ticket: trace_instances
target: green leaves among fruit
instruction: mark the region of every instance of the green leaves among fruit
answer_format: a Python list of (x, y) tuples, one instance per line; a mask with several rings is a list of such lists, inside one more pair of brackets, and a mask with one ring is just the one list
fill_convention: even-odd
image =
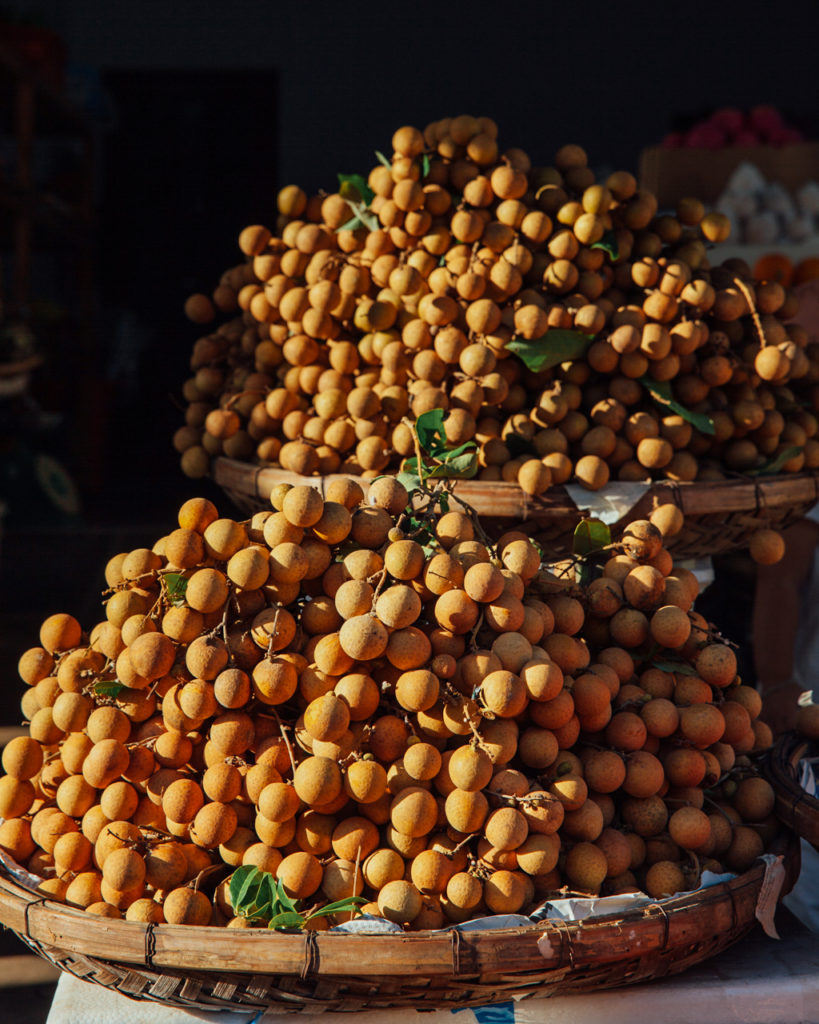
[(366, 900), (360, 896), (354, 896), (333, 902), (310, 912), (303, 912), (298, 908), (301, 901), (291, 899), (287, 894), (281, 881), (269, 872), (262, 871), (254, 865), (244, 865), (234, 871), (229, 885), (230, 902), (235, 914), (262, 923), (270, 929), (279, 930), (303, 929), (308, 922), (316, 918), (345, 913), (356, 914)]
[(656, 402), (667, 407), (685, 419), (703, 434), (711, 435), (715, 434), (715, 426), (711, 417), (706, 414), (691, 411), (674, 399), (670, 382), (666, 381), (658, 381), (643, 375), (639, 381)]
[(557, 328), (549, 330), (539, 338), (528, 340), (515, 337), (506, 346), (506, 350), (515, 354), (534, 373), (580, 358), (594, 339), (594, 336), (577, 331)]
[(339, 231), (353, 231), (363, 226), (371, 231), (377, 229), (379, 225), (378, 219), (373, 212), (369, 209), (369, 205), (375, 195), (364, 177), (357, 174), (347, 175), (338, 173), (339, 193), (347, 202), (353, 212), (354, 216), (340, 227)]
[(180, 573), (171, 573), (162, 573), (160, 577), (166, 595), (170, 603), (176, 606), (180, 606), (185, 604), (185, 600), (188, 582), (188, 578)]
[(746, 470), (747, 474), (755, 476), (766, 475), (771, 475), (779, 473), (788, 462), (802, 454), (805, 449), (801, 446), (791, 446), (784, 448), (771, 458), (767, 460), (758, 467)]

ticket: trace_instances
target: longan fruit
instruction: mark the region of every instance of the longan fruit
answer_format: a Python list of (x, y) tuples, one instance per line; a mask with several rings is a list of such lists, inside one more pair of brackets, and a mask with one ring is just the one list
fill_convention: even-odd
[(438, 806), (434, 797), (429, 791), (418, 786), (409, 786), (399, 792), (392, 801), (390, 807), (390, 820), (393, 827), (403, 835), (415, 838), (428, 835), (436, 824), (438, 816)]
[(504, 851), (517, 850), (526, 839), (529, 832), (528, 824), (524, 815), (513, 807), (501, 807), (491, 812), (485, 822), (483, 828), (484, 835), (494, 849)]
[(422, 605), (421, 599), (414, 589), (405, 584), (396, 584), (383, 590), (376, 600), (375, 611), (379, 620), (390, 629), (403, 629), (415, 622), (420, 614)]
[(229, 841), (238, 826), (236, 811), (232, 805), (214, 801), (206, 803), (196, 814), (190, 826), (190, 837), (194, 844), (206, 850), (211, 850)]
[(348, 707), (351, 721), (364, 721), (372, 717), (378, 706), (380, 699), (380, 690), (372, 677), (363, 673), (350, 673), (338, 679), (334, 687), (334, 693), (345, 701)]
[(147, 884), (157, 890), (168, 891), (180, 885), (186, 878), (188, 871), (188, 862), (181, 844), (172, 841), (161, 842), (151, 846), (145, 853), (145, 880)]
[(741, 816), (744, 822), (762, 822), (773, 812), (776, 798), (773, 788), (767, 780), (760, 777), (749, 777), (739, 781), (733, 797), (734, 806)]
[(493, 763), (488, 753), (479, 747), (467, 744), (455, 749), (449, 760), (447, 768), (451, 780), (457, 788), (468, 792), (472, 792), (484, 789), (492, 778), (494, 768)]
[(304, 712), (304, 727), (314, 740), (326, 742), (332, 742), (339, 739), (346, 732), (350, 722), (349, 709), (345, 701), (334, 693), (328, 692), (314, 699), (307, 707)]
[(406, 865), (402, 857), (394, 850), (386, 848), (380, 848), (369, 854), (362, 864), (362, 873), (367, 886), (378, 891), (390, 882), (403, 879)]
[(488, 562), (472, 564), (466, 571), (463, 580), (463, 588), (467, 595), (474, 601), (485, 603), (495, 601), (504, 591), (504, 578), (499, 568)]
[(779, 531), (767, 528), (763, 528), (753, 531), (749, 543), (749, 553), (754, 562), (763, 565), (772, 565), (781, 561), (785, 553), (785, 540)]
[(293, 786), (300, 799), (309, 806), (317, 807), (335, 800), (342, 791), (343, 783), (341, 771), (335, 761), (321, 756), (310, 756), (298, 764), (293, 775)]
[(205, 894), (184, 885), (174, 889), (167, 893), (162, 904), (162, 908), (165, 920), (169, 924), (179, 924), (205, 926), (210, 923), (213, 912), (212, 904)]
[(630, 570), (623, 581), (623, 592), (626, 599), (632, 607), (644, 611), (653, 609), (662, 601), (665, 585), (663, 574), (650, 565), (645, 564), (637, 566)]
[(26, 650), (20, 657), (17, 665), (18, 673), (23, 681), (31, 686), (52, 674), (55, 664), (54, 655), (43, 647), (33, 647)]
[(304, 485), (297, 485), (290, 488), (284, 495), (282, 502), (281, 510), (287, 520), (291, 525), (305, 529), (314, 526), (321, 519), (324, 509), (324, 502), (319, 491), (312, 487)]
[(442, 763), (441, 753), (434, 745), (421, 741), (409, 745), (403, 755), (403, 763), (404, 771), (413, 779), (420, 781), (428, 781), (434, 779), (441, 769)]
[(421, 912), (423, 908), (423, 899), (421, 894), (412, 882), (401, 879), (397, 879), (388, 882), (379, 890), (377, 900), (379, 910), (382, 916), (387, 919), (403, 925), (411, 923)]
[(392, 516), (399, 516), (407, 507), (409, 500), (409, 494), (403, 484), (393, 477), (386, 476), (373, 481), (369, 486), (367, 498), (369, 504), (385, 510)]
[(19, 780), (26, 780), (31, 779), (38, 774), (43, 764), (43, 751), (41, 745), (29, 737), (25, 736), (17, 736), (10, 739), (3, 749), (2, 758), (2, 766), (7, 775)]
[(456, 788), (447, 795), (445, 802), (445, 812), (447, 821), (452, 828), (459, 832), (466, 833), (474, 832), (481, 828), (488, 814), (489, 808), (488, 802), (482, 791), (478, 790), (469, 792)]
[(590, 490), (598, 490), (608, 483), (610, 476), (609, 468), (603, 459), (596, 455), (588, 454), (578, 459), (574, 466), (574, 476), (583, 486)]
[[(385, 653), (387, 660), (396, 668), (404, 671), (418, 668), (428, 662), (432, 654), (432, 644), (424, 631), (416, 626), (411, 626), (393, 631), (390, 635)], [(433, 665), (429, 665), (437, 675), (442, 675)]]
[(480, 612), (479, 605), (463, 590), (455, 588), (447, 590), (438, 596), (434, 608), (435, 618), (439, 626), (457, 635), (461, 635), (470, 632), (477, 622)]
[(122, 742), (114, 738), (104, 738), (95, 743), (84, 759), (82, 767), (82, 775), (89, 785), (97, 789), (103, 789), (118, 778), (127, 770), (130, 759), (129, 752)]
[(135, 850), (125, 847), (110, 850), (101, 868), (103, 881), (121, 893), (144, 885), (146, 871), (144, 857)]
[(259, 810), (268, 820), (275, 822), (284, 822), (295, 816), (301, 806), (300, 799), (292, 786), (283, 782), (271, 782), (261, 791), (256, 802)]
[(343, 651), (354, 661), (363, 661), (372, 660), (381, 656), (386, 649), (389, 637), (386, 627), (373, 614), (359, 614), (348, 619), (343, 623), (338, 632), (338, 641)]
[(69, 883), (64, 895), (65, 903), (85, 909), (101, 900), (101, 876), (99, 872), (91, 870), (78, 873)]
[(189, 577), (185, 593), (185, 599), (188, 605), (196, 611), (206, 614), (215, 612), (223, 606), (229, 594), (229, 589), (227, 579), (224, 573), (214, 568), (207, 567), (197, 570)]
[(700, 677), (712, 686), (723, 687), (730, 685), (736, 677), (737, 671), (737, 659), (733, 651), (727, 644), (717, 643), (709, 643), (702, 647), (697, 655), (694, 665)]
[(428, 561), (424, 570), (424, 584), (433, 595), (440, 596), (449, 590), (461, 588), (465, 578), (465, 568), (453, 555), (441, 553), (433, 555)]
[(384, 564), (387, 571), (395, 580), (407, 581), (416, 579), (424, 569), (425, 563), (425, 556), (422, 546), (415, 541), (403, 539), (391, 542), (384, 553)]
[(381, 799), (387, 791), (387, 774), (380, 762), (365, 759), (353, 761), (347, 768), (344, 780), (345, 791), (352, 799), (361, 804), (370, 804)]
[(438, 699), (440, 688), (439, 680), (431, 671), (421, 669), (403, 672), (398, 678), (395, 685), (395, 698), (402, 707), (411, 712), (425, 711), (432, 707)]
[(514, 718), (523, 711), (529, 700), (527, 689), (521, 678), (509, 671), (503, 669), (490, 673), (484, 680), (481, 689), (481, 698), (487, 709), (502, 718)]
[(33, 805), (35, 797), (35, 789), (30, 781), (15, 778), (10, 775), (0, 777), (0, 817), (7, 819), (19, 818), (26, 814)]
[(184, 824), (192, 822), (205, 802), (202, 789), (198, 782), (192, 779), (179, 779), (171, 782), (162, 794), (161, 806), (167, 818), (174, 822)]
[(111, 820), (126, 820), (131, 818), (137, 809), (139, 802), (139, 794), (134, 786), (123, 780), (118, 780), (106, 787), (100, 795), (99, 802), (105, 816)]
[[(26, 818), (12, 818), (4, 821), (0, 826), (0, 849), (6, 853), (19, 864), (26, 862), (35, 853), (36, 845), (31, 836), (31, 826)], [(34, 873), (33, 867), (29, 864), (29, 869)]]
[(56, 613), (47, 617), (40, 626), (39, 637), (40, 643), (45, 650), (51, 654), (57, 653), (75, 648), (80, 644), (82, 636), (82, 630), (79, 622), (72, 615), (65, 613)]

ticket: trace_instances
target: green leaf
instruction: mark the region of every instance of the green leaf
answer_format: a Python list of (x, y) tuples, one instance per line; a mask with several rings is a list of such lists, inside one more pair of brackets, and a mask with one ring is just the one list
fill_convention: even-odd
[(452, 449), (447, 449), (445, 455), (446, 459), (450, 459), (452, 458), (468, 452), (476, 452), (477, 448), (476, 443), (469, 441)]
[(321, 907), (309, 915), (306, 919), (308, 921), (318, 917), (331, 915), (337, 913), (342, 913), (350, 911), (354, 911), (368, 901), (363, 896), (354, 896), (339, 900)]
[[(270, 918), (279, 909), (278, 900), (277, 881), (271, 873), (267, 872), (263, 872), (263, 876), (256, 896), (259, 909), (259, 916)], [(269, 911), (265, 914), (263, 910), (264, 907)]]
[(434, 409), (422, 414), (417, 418), (415, 427), (421, 448), (429, 454), (434, 454), (435, 450), (441, 448), (445, 443), (444, 420), (445, 415), (443, 409)]
[(652, 660), (653, 666), (663, 671), (680, 674), (694, 676), (698, 675), (697, 670), (689, 663), (681, 661), (665, 660)]
[(421, 175), (422, 179), (426, 179), (428, 177), (430, 170), (430, 158), (428, 153), (424, 153), (422, 157), (421, 166)]
[(380, 151), (376, 150), (375, 155), (378, 160), (381, 164), (389, 169), (392, 169), (392, 165), (389, 159)]
[(188, 582), (188, 578), (180, 573), (166, 573), (161, 577), (164, 581), (166, 592), (169, 599), (173, 605), (179, 605), (184, 604)]
[(339, 183), (339, 193), (345, 200), (356, 202), (362, 202), (367, 206), (374, 197), (375, 193), (369, 186), (366, 179), (362, 175), (356, 174), (348, 175), (339, 173), (337, 176)]
[(297, 912), (291, 911), (287, 911), (274, 916), (268, 924), (268, 929), (283, 930), (294, 928), (301, 928), (305, 922), (303, 915)]
[(125, 687), (123, 683), (118, 680), (99, 680), (94, 685), (94, 693), (99, 696), (106, 697), (116, 698)]
[(579, 331), (555, 328), (549, 330), (539, 338), (530, 340), (515, 338), (506, 344), (506, 350), (516, 354), (529, 369), (536, 373), (568, 361), (576, 359), (583, 355), (594, 337)]
[(616, 233), (612, 230), (607, 230), (599, 241), (591, 244), (589, 248), (596, 249), (602, 249), (607, 253), (612, 261), (616, 261), (619, 257), (619, 249), (617, 244)]
[(277, 913), (279, 912), (269, 900), (263, 900), (259, 903), (247, 907), (241, 916), (267, 921)]
[(594, 579), (594, 566), (589, 562), (582, 560), (575, 565), (575, 579), (578, 584), (585, 587)]
[(793, 458), (803, 452), (803, 446), (791, 446), (784, 449), (780, 452), (757, 468), (746, 470), (746, 474), (755, 476), (760, 475), (771, 475), (779, 473), (785, 464)]
[(229, 892), (230, 902), (236, 914), (240, 913), (240, 907), (245, 906), (248, 893), (261, 873), (255, 865), (244, 865), (236, 869), (231, 877)]
[(474, 477), (479, 469), (476, 452), (471, 452), (450, 458), (444, 455), (440, 464), (436, 466), (427, 474), (428, 478), (470, 479)]
[(580, 521), (575, 529), (573, 539), (573, 554), (580, 556), (585, 556), (608, 546), (612, 542), (610, 528), (600, 520), (588, 518)]
[(640, 382), (657, 402), (668, 407), (689, 422), (703, 434), (713, 435), (715, 431), (713, 420), (706, 414), (692, 412), (673, 398), (670, 382), (666, 381), (658, 381), (646, 376), (641, 376)]
[(279, 880), (270, 875), (272, 886), (280, 904), (285, 907), (289, 912), (297, 912), (296, 902), (286, 893), (283, 883)]
[(448, 493), (444, 491), (439, 495), (438, 502), (442, 511), (445, 513), (449, 511), (450, 507), (449, 497)]
[(418, 474), (411, 471), (406, 470), (396, 474), (396, 480), (402, 484), (411, 496), (416, 490), (420, 489), (422, 485), (421, 480)]

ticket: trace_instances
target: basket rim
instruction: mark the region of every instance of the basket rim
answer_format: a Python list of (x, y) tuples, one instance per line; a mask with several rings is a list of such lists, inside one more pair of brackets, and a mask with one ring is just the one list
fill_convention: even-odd
[(812, 743), (792, 730), (778, 737), (766, 762), (766, 773), (775, 793), (775, 812), (780, 821), (800, 836), (819, 848), (819, 800), (801, 787), (798, 778), (798, 763)]
[[(33, 942), (108, 961), (160, 968), (254, 974), (262, 972), (300, 976), (306, 971), (336, 977), (376, 977), (407, 973), (407, 968), (428, 976), (474, 976), (476, 963), (485, 968), (500, 961), (511, 965), (507, 972), (536, 969), (546, 971), (561, 967), (580, 968), (667, 949), (674, 936), (691, 943), (691, 929), (702, 929), (707, 912), (712, 915), (714, 928), (725, 930), (724, 917), (740, 932), (754, 923), (752, 891), (761, 889), (768, 865), (760, 859), (747, 872), (713, 886), (645, 905), (628, 912), (566, 922), (543, 920), (519, 927), (464, 931), (455, 927), (433, 931), (368, 934), (323, 932), (282, 933), (256, 928), (236, 930), (220, 929), (216, 943), (213, 927), (140, 923), (95, 916), (42, 897), (18, 883), (0, 865), (0, 922)], [(770, 852), (783, 854), (787, 871), (792, 871), (799, 845), (788, 831)], [(462, 965), (459, 950), (462, 946), (470, 950)]]
[[(763, 512), (767, 509), (787, 508), (796, 503), (819, 501), (819, 470), (795, 473), (752, 477), (742, 476), (716, 481), (653, 481), (639, 500), (623, 518), (631, 518), (634, 509), (648, 499), (677, 504), (686, 517), (715, 512)], [(536, 515), (579, 515), (581, 511), (564, 485), (553, 485), (541, 496), (529, 496), (514, 482), (481, 480), (454, 480), (452, 493), (456, 500), (460, 496), (474, 506), (479, 513), (526, 518)], [(328, 484), (335, 480), (350, 479), (352, 475), (337, 473), (324, 476), (303, 476), (272, 465), (256, 464), (218, 455), (211, 460), (211, 479), (220, 486), (266, 502), (273, 487), (279, 482), (318, 487), (323, 495)], [(353, 475), (352, 479), (368, 484), (364, 477)], [(481, 507), (481, 499), (491, 502), (491, 506)]]

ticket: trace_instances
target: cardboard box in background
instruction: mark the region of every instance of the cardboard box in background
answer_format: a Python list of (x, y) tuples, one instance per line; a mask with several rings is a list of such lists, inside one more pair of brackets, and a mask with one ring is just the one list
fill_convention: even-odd
[(717, 150), (688, 147), (649, 147), (640, 154), (639, 175), (640, 186), (654, 193), (661, 209), (674, 207), (679, 199), (688, 196), (695, 197), (707, 204), (714, 204), (727, 184), (734, 170), (744, 161), (755, 165), (768, 182), (778, 182), (791, 192), (812, 179), (819, 181), (819, 142), (803, 142), (780, 147), (763, 146), (743, 147), (730, 147)]

